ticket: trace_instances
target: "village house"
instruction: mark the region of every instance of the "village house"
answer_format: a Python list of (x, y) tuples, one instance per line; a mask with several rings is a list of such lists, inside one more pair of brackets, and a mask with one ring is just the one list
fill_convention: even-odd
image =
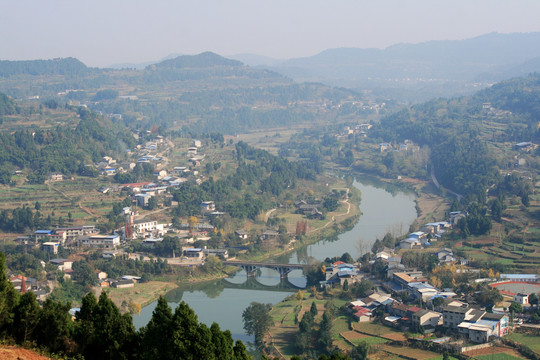
[(398, 246), (399, 246), (399, 249), (422, 249), (423, 247), (421, 241), (416, 238), (408, 238), (401, 241), (400, 242)]
[(159, 179), (162, 179), (167, 176), (167, 171), (162, 169), (163, 170), (157, 170), (152, 174), (155, 176)]
[(106, 272), (98, 270), (96, 270), (95, 273), (98, 280), (102, 280), (107, 279), (108, 275)]
[(201, 207), (202, 211), (207, 212), (211, 211), (215, 211), (216, 209), (214, 201), (204, 201), (201, 203)]
[(540, 282), (540, 275), (534, 274), (508, 274), (504, 273), (506, 274), (500, 274), (499, 280), (503, 281), (507, 281), (524, 282), (531, 282), (533, 283)]
[(66, 240), (77, 240), (79, 237), (89, 235), (95, 234), (99, 233), (99, 229), (98, 229), (93, 225), (84, 225), (86, 226), (74, 227), (59, 227), (55, 229), (55, 232), (64, 232), (65, 234)]
[(279, 232), (278, 232), (274, 230), (266, 230), (261, 234), (261, 238), (264, 240), (266, 240), (277, 239), (279, 236)]
[(452, 226), (456, 226), (458, 223), (460, 219), (467, 217), (467, 213), (463, 211), (453, 211), (455, 212), (450, 212), (450, 222)]
[(49, 176), (49, 181), (52, 182), (63, 181), (64, 179), (64, 175), (60, 173), (51, 173)]
[(331, 286), (338, 283), (342, 286), (344, 285), (345, 281), (347, 281), (349, 285), (355, 283), (361, 279), (357, 268), (352, 264), (348, 264), (340, 261), (335, 263), (331, 266), (326, 267), (325, 275), (327, 280), (321, 282), (321, 285), (326, 286)]
[(146, 238), (142, 240), (142, 245), (146, 246), (150, 248), (154, 248), (155, 246), (163, 241), (163, 238)]
[(521, 142), (516, 144), (515, 145), (515, 149), (519, 150), (520, 151), (528, 152), (537, 148), (539, 146), (531, 142)]
[(173, 170), (173, 174), (180, 175), (182, 175), (186, 173), (190, 172), (190, 171), (187, 167), (183, 166), (179, 167), (174, 167)]
[(87, 246), (94, 247), (109, 249), (114, 249), (120, 245), (120, 236), (116, 234), (111, 235), (93, 235), (89, 237), (82, 240), (83, 245)]
[[(158, 222), (154, 220), (150, 220), (138, 219), (140, 220), (135, 220), (133, 223), (133, 230), (137, 233), (151, 232), (154, 231), (158, 230)], [(163, 229), (163, 225), (161, 225), (161, 230)]]
[(437, 252), (436, 254), (438, 258), (440, 263), (452, 263), (456, 261), (452, 250), (448, 248), (443, 248), (443, 249)]
[(527, 294), (518, 293), (513, 295), (513, 302), (516, 303), (527, 306), (529, 305), (529, 295)]
[(248, 238), (248, 233), (244, 229), (240, 229), (235, 231), (235, 235), (239, 237), (239, 238), (244, 240)]
[(422, 309), (412, 315), (412, 324), (415, 329), (423, 328), (425, 332), (430, 333), (435, 331), (435, 327), (442, 324), (442, 314), (440, 313), (425, 309)]
[(227, 249), (207, 249), (206, 246), (203, 250), (203, 253), (206, 257), (211, 256), (215, 256), (220, 258), (221, 259), (226, 260), (228, 257), (229, 256), (228, 251)]
[(112, 282), (112, 287), (117, 288), (129, 288), (134, 287), (135, 282), (131, 279), (122, 279)]
[(43, 243), (42, 244), (42, 250), (50, 254), (56, 254), (58, 253), (59, 245), (61, 245), (57, 242), (45, 242)]
[(36, 240), (45, 240), (49, 238), (54, 232), (54, 230), (37, 230), (34, 232), (34, 236)]
[(423, 302), (427, 302), (427, 300), (438, 294), (438, 290), (431, 285), (431, 284), (419, 282), (414, 282), (408, 284), (409, 289), (412, 296), (417, 299), (422, 299)]
[(73, 261), (72, 260), (64, 259), (56, 258), (58, 259), (51, 259), (49, 262), (52, 264), (57, 266), (60, 271), (68, 272), (71, 270), (72, 270)]
[(502, 337), (509, 332), (508, 317), (506, 314), (498, 313), (489, 313), (484, 310), (478, 310), (466, 305), (461, 307), (447, 306), (443, 309), (443, 326), (448, 329), (465, 337), (468, 337), (471, 341), (479, 343), (487, 342), (490, 336)]
[(405, 272), (397, 272), (393, 274), (392, 281), (392, 287), (397, 291), (401, 291), (406, 290), (410, 292), (410, 284), (415, 283), (427, 283), (427, 279), (423, 275), (421, 271), (407, 271)]
[(204, 256), (203, 249), (199, 248), (183, 248), (183, 256), (184, 256), (191, 259), (200, 260), (204, 258)]
[(508, 316), (505, 314), (489, 313), (477, 310), (475, 318), (470, 320), (467, 319), (458, 325), (458, 332), (461, 336), (468, 337), (472, 342), (481, 343), (488, 342), (491, 336), (501, 337), (507, 334), (509, 330), (508, 323)]
[(153, 195), (145, 194), (136, 194), (135, 197), (137, 205), (138, 206), (143, 207), (147, 207), (149, 203), (149, 201), (152, 196)]

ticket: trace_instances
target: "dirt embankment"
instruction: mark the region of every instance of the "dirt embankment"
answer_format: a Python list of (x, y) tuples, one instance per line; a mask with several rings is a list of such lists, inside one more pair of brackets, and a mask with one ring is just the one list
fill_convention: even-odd
[(33, 351), (25, 349), (15, 346), (0, 346), (0, 359), (5, 360), (48, 360), (52, 358), (41, 355)]

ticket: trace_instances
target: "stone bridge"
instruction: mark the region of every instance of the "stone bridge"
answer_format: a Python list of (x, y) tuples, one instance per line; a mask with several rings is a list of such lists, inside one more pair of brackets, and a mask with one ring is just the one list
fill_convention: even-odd
[(256, 277), (247, 277), (245, 282), (239, 284), (230, 282), (226, 279), (222, 279), (221, 282), (225, 288), (236, 289), (262, 290), (267, 291), (271, 291), (282, 292), (285, 290), (295, 291), (301, 289), (305, 289), (305, 287), (298, 286), (292, 283), (286, 278), (281, 278), (279, 283), (272, 285), (263, 284), (258, 281)]
[(304, 269), (309, 267), (309, 265), (301, 264), (288, 264), (268, 263), (260, 262), (238, 261), (225, 261), (224, 264), (229, 265), (237, 266), (241, 268), (246, 271), (248, 277), (255, 276), (256, 270), (260, 268), (268, 268), (277, 271), (282, 279), (286, 279), (289, 273), (294, 270), (300, 269)]

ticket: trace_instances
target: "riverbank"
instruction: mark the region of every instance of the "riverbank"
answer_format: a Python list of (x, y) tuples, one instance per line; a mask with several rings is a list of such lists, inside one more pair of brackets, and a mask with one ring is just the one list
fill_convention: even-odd
[(413, 178), (390, 179), (378, 176), (359, 173), (360, 176), (367, 176), (383, 183), (404, 191), (412, 191), (416, 196), (415, 200), (416, 206), (417, 217), (411, 226), (415, 229), (419, 229), (427, 223), (441, 221), (445, 218), (452, 202), (443, 196), (438, 188), (431, 181)]
[[(327, 220), (318, 220), (314, 222), (317, 226), (311, 228), (301, 241), (292, 241), (286, 248), (277, 248), (273, 251), (269, 251), (253, 256), (245, 257), (244, 260), (255, 261), (264, 261), (288, 254), (302, 248), (327, 238), (336, 237), (341, 233), (350, 230), (358, 220), (361, 213), (359, 207), (361, 199), (361, 192), (352, 186), (347, 190), (348, 198), (339, 202), (343, 205), (334, 212), (327, 214)], [(232, 275), (240, 270), (235, 267), (228, 267), (208, 273), (198, 269), (192, 269), (189, 274), (173, 274), (160, 276), (157, 280), (146, 283), (137, 283), (133, 288), (119, 289), (107, 288), (108, 296), (120, 307), (122, 303), (131, 301), (144, 307), (152, 303), (160, 296), (183, 285), (215, 281)]]
[(106, 291), (108, 296), (121, 310), (126, 311), (125, 306), (122, 306), (123, 303), (129, 304), (130, 302), (144, 307), (155, 301), (159, 296), (163, 296), (168, 292), (178, 287), (176, 283), (172, 282), (154, 281), (150, 281), (145, 283), (136, 283), (132, 288), (106, 288), (102, 291)]

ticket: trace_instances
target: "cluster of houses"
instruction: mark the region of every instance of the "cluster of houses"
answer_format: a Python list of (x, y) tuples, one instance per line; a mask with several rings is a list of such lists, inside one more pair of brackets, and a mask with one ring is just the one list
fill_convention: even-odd
[[(405, 304), (395, 300), (387, 294), (375, 293), (365, 298), (353, 301), (347, 305), (349, 312), (359, 322), (368, 322), (374, 320), (377, 312), (384, 315), (383, 324), (394, 327), (404, 331), (422, 331), (426, 333), (433, 333), (438, 329), (459, 338), (466, 339), (475, 343), (484, 343), (489, 341), (492, 336), (501, 337), (509, 333), (510, 327), (508, 314), (495, 312), (491, 313), (452, 298), (455, 294), (442, 294), (432, 290), (432, 287), (426, 287), (427, 291), (421, 291), (425, 288), (411, 286), (414, 296), (425, 299), (426, 308)], [(437, 298), (443, 299), (437, 306), (432, 301)], [(401, 281), (409, 275), (401, 274), (397, 276)], [(414, 279), (415, 282), (420, 279)]]
[(320, 282), (321, 287), (331, 287), (336, 284), (343, 286), (346, 282), (351, 285), (362, 280), (363, 276), (358, 266), (353, 264), (349, 264), (342, 261), (337, 261), (339, 262), (335, 262), (330, 266), (326, 267), (325, 272), (325, 280)]
[(363, 124), (359, 124), (352, 126), (344, 126), (335, 136), (338, 140), (347, 138), (348, 136), (353, 135), (358, 135), (362, 137), (367, 137), (367, 134), (369, 130), (373, 127), (373, 125), (368, 123), (361, 123)]
[(304, 200), (298, 200), (293, 203), (296, 208), (296, 213), (301, 214), (311, 219), (319, 219), (323, 218), (324, 214), (320, 209), (322, 208), (322, 201), (314, 201), (309, 203)]
[(388, 143), (380, 143), (379, 146), (379, 150), (380, 152), (399, 151), (397, 152), (404, 151), (414, 151), (418, 149), (418, 146), (414, 144), (411, 140), (404, 140), (404, 142), (400, 144), (396, 144), (393, 146), (392, 144)]
[[(16, 276), (12, 276), (8, 279), (13, 285), (16, 291), (22, 294), (22, 293), (31, 292), (35, 295), (37, 300), (41, 302), (45, 301), (46, 298), (49, 293), (47, 289), (47, 283), (44, 281), (38, 281), (37, 279), (18, 275)], [(44, 262), (42, 264), (44, 267)]]
[[(456, 226), (461, 218), (465, 218), (468, 214), (464, 211), (455, 211), (450, 213), (449, 221), (432, 222), (425, 224), (423, 230), (411, 233), (409, 235), (406, 239), (401, 240), (398, 246), (399, 249), (422, 249), (431, 245), (431, 243), (440, 239), (449, 230)], [(456, 260), (452, 258), (449, 258), (447, 262)]]
[[(348, 309), (353, 317), (360, 322), (372, 321), (378, 316), (382, 316), (384, 324), (406, 331), (423, 331), (429, 334), (437, 329), (474, 343), (486, 343), (492, 337), (502, 337), (510, 331), (509, 316), (502, 311), (491, 313), (462, 301), (455, 299), (456, 294), (448, 289), (438, 289), (429, 283), (421, 271), (406, 268), (401, 262), (401, 257), (394, 254), (394, 249), (384, 248), (375, 254), (375, 261), (381, 261), (386, 264), (387, 282), (383, 283), (383, 288), (392, 293), (407, 293), (409, 303), (413, 304), (417, 303), (419, 306), (404, 304), (393, 299), (387, 294), (377, 292), (363, 299), (359, 299), (348, 304)], [(427, 223), (421, 231), (413, 232), (396, 246), (397, 249), (419, 249), (429, 246), (447, 231), (457, 224), (460, 219), (466, 217), (467, 212), (451, 212), (449, 221)], [(341, 263), (336, 263), (326, 270), (326, 284), (333, 282), (343, 284), (345, 279), (350, 282), (349, 278), (361, 279), (353, 265)], [(464, 259), (457, 259), (452, 249), (444, 248), (436, 252), (440, 264), (455, 263)], [(524, 294), (514, 294), (514, 302), (526, 305), (528, 296)], [(517, 276), (522, 281), (531, 282), (532, 276), (525, 275), (521, 277)], [(506, 278), (507, 274), (501, 274), (501, 280), (517, 281), (512, 277)]]

